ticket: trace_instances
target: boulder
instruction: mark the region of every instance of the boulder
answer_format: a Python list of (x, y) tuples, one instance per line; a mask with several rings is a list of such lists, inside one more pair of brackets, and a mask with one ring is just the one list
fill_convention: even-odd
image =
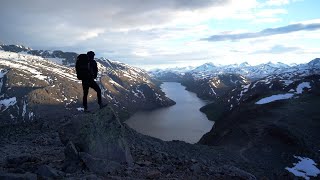
[[(94, 172), (100, 171), (104, 173), (114, 171), (120, 164), (125, 163), (131, 166), (133, 162), (130, 150), (126, 141), (124, 134), (125, 128), (113, 112), (113, 111), (110, 107), (106, 107), (93, 114), (86, 114), (74, 117), (60, 128), (59, 135), (62, 143), (66, 145), (65, 153), (67, 161), (78, 159), (78, 154), (80, 155), (80, 159), (85, 163), (88, 168)], [(109, 165), (106, 167), (99, 165)]]

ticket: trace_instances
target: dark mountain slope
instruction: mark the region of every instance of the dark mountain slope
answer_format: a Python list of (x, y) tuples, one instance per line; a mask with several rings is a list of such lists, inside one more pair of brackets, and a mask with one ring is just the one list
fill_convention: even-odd
[[(296, 93), (292, 98), (274, 101), (269, 103), (261, 104), (257, 104), (264, 97), (271, 97), (272, 94), (284, 94), (279, 91), (275, 93), (277, 91), (263, 91), (255, 91), (258, 95), (254, 95), (241, 102), (238, 106), (216, 120), (214, 125), (211, 131), (202, 137), (198, 143), (216, 146), (229, 148), (239, 153), (243, 160), (249, 163), (254, 164), (263, 171), (268, 172), (268, 176), (274, 178), (273, 173), (286, 171), (284, 168), (295, 162), (294, 156), (309, 157), (319, 163), (319, 151), (320, 135), (319, 131), (320, 125), (320, 111), (318, 110), (320, 106), (320, 76), (315, 75), (306, 77), (299, 81), (290, 85), (292, 86), (287, 89), (300, 86), (306, 82), (310, 82), (310, 88), (303, 88), (302, 92), (297, 88)], [(248, 92), (245, 96), (249, 97), (254, 91)], [(215, 108), (214, 104), (212, 107), (205, 109), (208, 111)]]

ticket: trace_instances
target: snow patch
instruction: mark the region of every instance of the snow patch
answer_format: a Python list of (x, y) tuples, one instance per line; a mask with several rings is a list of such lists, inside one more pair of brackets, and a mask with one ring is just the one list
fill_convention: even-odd
[(212, 93), (216, 95), (217, 95), (213, 88), (211, 88)]
[(64, 62), (65, 58), (45, 58), (48, 60), (52, 62), (56, 63), (60, 65), (63, 65), (63, 60)]
[(282, 80), (285, 86), (287, 86), (294, 82), (295, 81), (289, 80)]
[(279, 100), (282, 100), (292, 98), (294, 94), (290, 93), (285, 93), (287, 94), (282, 94), (274, 95), (264, 98), (261, 99), (254, 104), (264, 104), (272, 102)]
[(23, 121), (25, 117), (27, 104), (25, 100), (24, 102), (23, 106), (22, 119), (23, 117)]
[(243, 91), (243, 92), (247, 92), (249, 87), (251, 84), (247, 84), (247, 85), (242, 86), (244, 90)]
[(233, 103), (232, 105), (231, 103), (229, 111), (230, 109), (231, 111), (233, 107)]
[(296, 93), (298, 94), (302, 94), (303, 91), (306, 87), (306, 89), (310, 89), (311, 87), (310, 82), (303, 82), (299, 84), (296, 89)]
[(4, 106), (4, 109), (0, 112), (3, 112), (9, 108), (10, 106), (14, 106), (17, 102), (16, 97), (12, 97), (12, 98), (0, 100), (0, 108), (1, 110)]
[(273, 86), (273, 85), (272, 83), (269, 87), (270, 90)]
[(251, 89), (255, 88), (256, 86), (259, 82), (260, 81), (257, 81), (252, 85)]
[(80, 107), (75, 109), (77, 109), (77, 110), (82, 112), (83, 110), (84, 112), (84, 108)]
[(3, 78), (8, 72), (8, 71), (4, 69), (0, 69), (0, 94), (2, 89), (3, 84), (4, 80), (3, 82)]
[(32, 120), (34, 116), (34, 113), (33, 112), (29, 112), (29, 120)]
[(5, 75), (9, 72), (4, 69), (0, 69), (0, 79), (4, 77), (4, 75)]
[(304, 157), (297, 156), (293, 156), (301, 161), (297, 162), (299, 163), (293, 163), (294, 167), (290, 168), (288, 167), (284, 168), (295, 175), (295, 176), (305, 178), (303, 179), (309, 180), (312, 175), (312, 177), (316, 177), (320, 174), (320, 170), (315, 166), (317, 165), (312, 159)]
[(124, 88), (123, 87), (112, 79), (110, 77), (109, 81), (110, 83), (115, 85), (119, 87), (120, 87)]
[[(144, 92), (138, 89), (139, 87), (136, 87), (135, 92), (133, 92), (136, 97), (140, 98), (141, 97), (145, 98), (145, 96), (143, 92)], [(135, 92), (137, 92), (136, 94)], [(141, 94), (139, 95), (139, 94)], [(141, 95), (141, 96), (140, 96)]]

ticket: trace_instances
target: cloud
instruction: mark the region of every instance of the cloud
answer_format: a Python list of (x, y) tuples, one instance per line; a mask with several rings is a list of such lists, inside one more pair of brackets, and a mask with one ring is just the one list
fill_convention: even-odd
[(302, 49), (298, 47), (290, 47), (282, 45), (276, 45), (267, 50), (259, 50), (252, 53), (253, 54), (279, 54), (292, 52), (297, 51), (302, 51)]
[(290, 1), (288, 0), (269, 0), (264, 4), (271, 6), (277, 6), (289, 4)]
[(287, 10), (283, 9), (264, 9), (256, 13), (256, 16), (261, 17), (273, 17), (277, 15), (283, 14), (287, 14), (288, 13)]
[[(65, 1), (59, 0), (12, 0), (1, 2), (0, 9), (0, 22), (3, 22), (0, 31), (0, 42), (7, 44), (21, 44), (36, 49), (47, 49), (51, 50), (58, 49), (65, 51), (84, 52), (91, 50), (95, 51), (97, 55), (127, 63), (131, 65), (157, 65), (164, 64), (171, 65), (180, 64), (184, 65), (197, 64), (212, 60), (229, 63), (242, 59), (247, 59), (253, 56), (260, 58), (260, 54), (251, 54), (256, 51), (265, 50), (278, 44), (283, 44), (287, 46), (291, 44), (298, 44), (305, 49), (309, 49), (318, 45), (315, 39), (320, 39), (316, 31), (305, 33), (304, 32), (282, 35), (281, 40), (276, 36), (269, 36), (276, 33), (270, 31), (281, 31), (277, 28), (255, 33), (244, 33), (244, 29), (249, 29), (259, 27), (269, 27), (265, 22), (272, 23), (281, 21), (283, 16), (293, 11), (287, 11), (286, 7), (276, 6), (276, 4), (283, 5), (287, 2), (271, 1), (268, 6), (259, 0), (144, 0), (94, 0), (90, 1), (84, 0), (69, 0)], [(255, 34), (262, 34), (266, 37), (264, 42), (254, 44), (250, 41), (243, 41), (236, 43), (230, 43), (225, 40), (215, 43), (208, 41), (199, 41), (203, 37), (209, 37), (214, 34), (219, 35), (246, 34), (250, 36), (258, 36)], [(313, 24), (320, 23), (320, 19), (301, 23), (304, 24)], [(312, 40), (311, 45), (307, 40)], [(297, 0), (289, 0), (290, 3)], [(295, 15), (291, 19), (295, 21)], [(260, 40), (265, 38), (252, 39)], [(283, 54), (274, 54), (281, 56)], [(226, 40), (234, 40), (230, 38)]]
[[(177, 25), (177, 19), (181, 20), (183, 15), (187, 12), (197, 12), (207, 8), (223, 6), (230, 3), (230, 0), (172, 0), (168, 1), (150, 0), (94, 0), (90, 1), (84, 0), (53, 0), (12, 0), (1, 2), (0, 11), (0, 22), (5, 22), (0, 29), (0, 38), (3, 43), (23, 44), (31, 46), (42, 46), (46, 48), (62, 46), (75, 46), (89, 39), (93, 39), (112, 32), (118, 32), (122, 30), (149, 29), (160, 27), (166, 27), (168, 24)], [(198, 22), (197, 18), (192, 22)]]
[(300, 24), (293, 24), (281, 27), (275, 28), (271, 28), (265, 29), (259, 32), (249, 33), (228, 34), (220, 34), (211, 36), (201, 40), (212, 41), (228, 41), (228, 40), (232, 41), (246, 39), (263, 37), (276, 35), (280, 34), (284, 34), (301, 31), (314, 31), (320, 29), (320, 23), (307, 24), (303, 24), (299, 23)]

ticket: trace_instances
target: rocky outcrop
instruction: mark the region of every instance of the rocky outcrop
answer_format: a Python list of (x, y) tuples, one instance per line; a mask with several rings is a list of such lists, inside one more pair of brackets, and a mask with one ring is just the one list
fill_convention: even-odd
[(222, 166), (223, 162), (214, 162), (218, 158), (209, 154), (217, 151), (213, 149), (211, 150), (204, 146), (192, 145), (181, 142), (164, 142), (160, 140), (139, 134), (122, 123), (109, 106), (96, 113), (78, 116), (65, 123), (59, 131), (61, 141), (66, 145), (65, 154), (65, 163), (70, 164), (75, 161), (82, 162), (89, 171), (104, 177), (112, 175), (115, 176), (145, 178), (168, 178), (172, 177), (181, 178), (191, 176), (200, 178), (219, 177), (224, 178), (229, 177), (251, 179), (256, 179), (251, 174), (231, 166), (230, 167)]
[(243, 166), (237, 155), (219, 148), (212, 148), (207, 146), (197, 145), (193, 145), (179, 141), (166, 142), (140, 134), (131, 129), (120, 121), (117, 116), (110, 107), (106, 107), (101, 110), (94, 113), (82, 114), (61, 122), (61, 126), (56, 129), (52, 129), (52, 127), (44, 127), (40, 124), (18, 125), (5, 128), (1, 126), (0, 137), (0, 173), (0, 177), (26, 177), (66, 179), (70, 178), (81, 179), (91, 178), (96, 179), (144, 179), (148, 178), (171, 179), (177, 178), (178, 179), (192, 178), (201, 179), (224, 179), (228, 178), (241, 179), (255, 179), (253, 167)]
[(94, 114), (80, 116), (72, 119), (61, 128), (59, 132), (61, 141), (66, 145), (65, 155), (67, 160), (82, 160), (89, 169), (94, 172), (100, 174), (106, 174), (114, 171), (121, 167), (121, 163), (125, 163), (130, 167), (132, 164), (132, 156), (129, 148), (123, 133), (123, 127), (120, 121), (109, 107), (107, 107), (102, 110)]
[[(296, 79), (292, 80), (278, 76), (274, 77), (270, 77), (254, 82), (239, 90), (235, 90), (232, 96), (237, 100), (232, 100), (229, 95), (225, 101), (219, 104), (228, 103), (236, 105), (231, 110), (226, 106), (228, 112), (216, 120), (214, 125), (211, 131), (202, 137), (199, 143), (218, 147), (227, 147), (238, 153), (243, 160), (263, 169), (270, 178), (272, 173), (280, 175), (283, 173), (285, 167), (289, 166), (294, 160), (294, 155), (311, 158), (318, 162), (320, 161), (319, 150), (316, 145), (319, 144), (320, 135), (317, 129), (320, 128), (320, 114), (317, 107), (320, 106), (319, 92), (320, 88), (320, 79), (318, 74), (304, 77), (292, 76)], [(278, 94), (282, 95), (286, 93), (292, 95), (291, 98), (281, 99), (276, 100), (274, 94)], [(208, 106), (206, 111), (210, 111), (216, 109), (218, 104), (213, 104), (212, 106)], [(283, 75), (288, 76), (288, 74)]]

